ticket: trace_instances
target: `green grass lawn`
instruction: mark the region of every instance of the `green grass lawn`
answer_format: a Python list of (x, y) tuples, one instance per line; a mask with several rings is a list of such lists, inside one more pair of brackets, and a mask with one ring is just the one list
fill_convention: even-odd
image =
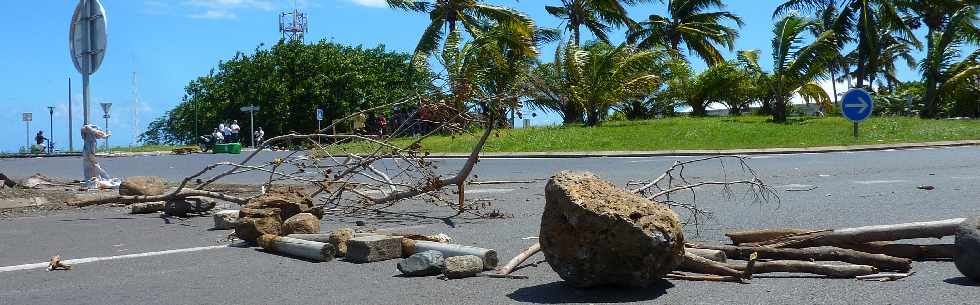
[[(116, 153), (131, 152), (159, 152), (164, 151), (168, 152), (178, 147), (182, 147), (184, 146), (162, 145), (146, 145), (142, 146), (127, 147), (129, 146), (121, 147), (113, 147), (111, 150)], [(104, 152), (100, 147), (99, 152)]]
[[(980, 120), (924, 120), (913, 118), (875, 117), (861, 123), (859, 138), (852, 137), (852, 124), (844, 118), (836, 117), (818, 118), (814, 117), (792, 118), (789, 124), (776, 124), (768, 122), (769, 117), (755, 116), (743, 117), (673, 118), (643, 121), (610, 122), (596, 128), (578, 127), (546, 127), (526, 129), (501, 130), (491, 137), (484, 152), (558, 152), (581, 151), (636, 151), (759, 148), (785, 148), (921, 142), (980, 139)], [(479, 135), (475, 134), (431, 137), (422, 142), (423, 149), (432, 152), (469, 152)], [(394, 142), (401, 145), (409, 144), (411, 139), (401, 139)], [(361, 147), (347, 147), (354, 150), (362, 151), (366, 148), (361, 144), (353, 144)]]

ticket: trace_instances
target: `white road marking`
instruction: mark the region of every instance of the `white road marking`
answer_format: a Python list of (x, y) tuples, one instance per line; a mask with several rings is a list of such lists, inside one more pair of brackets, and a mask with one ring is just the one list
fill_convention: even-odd
[(868, 180), (866, 181), (854, 181), (854, 183), (859, 184), (865, 185), (882, 184), (890, 184), (908, 182), (905, 180)]
[[(70, 265), (74, 265), (94, 262), (114, 260), (147, 257), (158, 256), (171, 254), (195, 252), (215, 249), (228, 248), (230, 245), (221, 245), (217, 246), (210, 246), (189, 248), (150, 252), (115, 256), (82, 258), (62, 261), (64, 263)], [(0, 273), (14, 271), (18, 271), (36, 269), (43, 269), (48, 267), (49, 262), (45, 262), (41, 263), (37, 263), (11, 266), (0, 267)]]
[(467, 194), (481, 194), (500, 193), (508, 193), (513, 191), (516, 189), (466, 189), (465, 192)]

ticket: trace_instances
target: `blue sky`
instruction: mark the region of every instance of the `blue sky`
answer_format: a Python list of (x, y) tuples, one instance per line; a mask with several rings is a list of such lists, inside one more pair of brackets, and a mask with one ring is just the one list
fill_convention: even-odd
[[(109, 42), (107, 54), (101, 68), (92, 78), (92, 121), (104, 124), (98, 102), (113, 102), (112, 115), (109, 126), (113, 133), (111, 145), (125, 146), (134, 141), (133, 130), (145, 128), (146, 124), (177, 104), (182, 96), (184, 86), (196, 77), (207, 74), (220, 60), (230, 58), (238, 51), (252, 52), (260, 42), (270, 46), (279, 40), (277, 21), (278, 12), (298, 7), (309, 14), (308, 42), (324, 39), (346, 44), (372, 46), (384, 43), (389, 49), (411, 52), (428, 21), (427, 15), (388, 9), (381, 0), (102, 0), (108, 14)], [(48, 105), (57, 107), (54, 116), (54, 138), (59, 148), (67, 148), (67, 121), (68, 77), (72, 79), (76, 127), (81, 123), (81, 78), (74, 68), (68, 53), (68, 34), (69, 20), (77, 0), (37, 0), (33, 1), (0, 1), (0, 10), (6, 13), (0, 22), (5, 42), (0, 50), (0, 104), (7, 110), (0, 112), (0, 151), (14, 151), (26, 144), (25, 125), (21, 120), (21, 112), (34, 112), (30, 136), (40, 127), (48, 134)], [(730, 0), (728, 9), (743, 17), (746, 22), (735, 49), (762, 49), (764, 60), (769, 58), (768, 48), (772, 30), (771, 12), (779, 4), (778, 0)], [(559, 2), (555, 0), (493, 0), (488, 2), (516, 8), (530, 15), (542, 27), (558, 27), (561, 21), (545, 13), (544, 6)], [(633, 19), (643, 19), (651, 13), (663, 13), (663, 4), (648, 4), (629, 9)], [(133, 75), (135, 71), (140, 106), (134, 111)], [(902, 79), (917, 79), (915, 71), (903, 70)], [(548, 46), (542, 51), (544, 60), (549, 60), (554, 46)], [(554, 116), (542, 115), (537, 118), (536, 124), (554, 120)], [(623, 41), (622, 34), (613, 34), (613, 41)], [(75, 128), (75, 149), (81, 146)]]

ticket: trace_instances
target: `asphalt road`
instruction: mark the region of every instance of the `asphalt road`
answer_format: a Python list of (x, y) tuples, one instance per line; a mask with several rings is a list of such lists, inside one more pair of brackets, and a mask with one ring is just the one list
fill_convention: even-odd
[[(340, 261), (313, 263), (240, 247), (196, 248), (229, 244), (224, 239), (231, 231), (211, 231), (211, 218), (165, 219), (158, 216), (128, 215), (124, 208), (74, 211), (50, 216), (0, 219), (0, 304), (473, 304), (548, 303), (768, 304), (976, 304), (980, 290), (962, 278), (951, 262), (918, 262), (913, 265), (915, 276), (896, 282), (884, 283), (841, 280), (786, 274), (755, 278), (749, 285), (671, 281), (647, 290), (606, 289), (578, 290), (565, 286), (540, 255), (529, 260), (536, 263), (515, 272), (531, 277), (525, 280), (476, 278), (448, 281), (431, 278), (405, 278), (398, 276), (394, 261), (360, 265)], [(691, 241), (724, 242), (723, 232), (738, 229), (777, 227), (829, 228), (946, 219), (980, 214), (980, 147), (820, 154), (753, 156), (750, 164), (763, 180), (776, 187), (781, 199), (777, 201), (755, 202), (738, 191), (732, 200), (707, 187), (698, 192), (699, 206), (714, 212), (714, 218), (697, 229), (689, 225), (685, 236)], [(537, 235), (540, 213), (543, 207), (543, 180), (533, 184), (488, 185), (472, 188), (470, 197), (489, 198), (494, 208), (515, 217), (496, 220), (458, 219), (450, 225), (440, 221), (392, 217), (335, 217), (323, 219), (324, 230), (347, 226), (360, 219), (377, 228), (406, 227), (425, 233), (445, 232), (461, 243), (497, 249), (505, 261), (533, 242), (521, 238)], [(488, 159), (481, 162), (475, 173), (482, 180), (545, 179), (558, 170), (590, 170), (619, 184), (656, 177), (673, 162), (691, 157), (540, 159)], [(113, 158), (102, 161), (114, 176), (159, 175), (174, 180), (228, 156), (199, 155)], [(81, 172), (79, 160), (70, 158), (0, 159), (0, 172), (19, 177), (38, 172), (51, 176), (73, 177)], [(16, 270), (10, 267), (43, 262), (56, 253), (66, 258), (114, 257), (108, 260), (79, 264), (71, 271), (47, 272), (42, 269)], [(718, 180), (720, 167), (715, 163), (688, 170), (688, 178)], [(447, 171), (460, 165), (461, 160), (439, 160), (440, 166)], [(229, 182), (254, 183), (260, 176), (233, 177)], [(158, 251), (192, 248), (193, 252), (154, 253)], [(934, 185), (934, 191), (917, 190), (919, 185)], [(734, 175), (734, 163), (725, 168)]]

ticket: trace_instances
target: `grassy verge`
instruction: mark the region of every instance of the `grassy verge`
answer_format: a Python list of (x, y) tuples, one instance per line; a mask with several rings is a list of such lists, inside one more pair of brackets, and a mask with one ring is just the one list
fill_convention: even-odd
[[(876, 117), (861, 124), (859, 138), (852, 137), (852, 124), (841, 117), (818, 118), (814, 117), (794, 118), (787, 124), (775, 124), (768, 122), (768, 117), (747, 116), (743, 117), (673, 118), (645, 121), (611, 122), (597, 128), (573, 127), (547, 127), (498, 131), (488, 142), (485, 152), (540, 152), (689, 150), (710, 149), (787, 148), (921, 142), (980, 139), (980, 120), (924, 120), (913, 118)], [(422, 146), (430, 152), (468, 152), (476, 140), (476, 135), (457, 135), (432, 137), (423, 141)], [(362, 144), (351, 144), (347, 149), (364, 152), (368, 147)], [(402, 139), (394, 141), (400, 145), (407, 145), (411, 139)]]
[[(162, 145), (144, 145), (146, 146), (141, 146), (127, 147), (129, 146), (121, 147), (114, 147), (110, 150), (115, 153), (138, 152), (159, 152), (163, 151), (167, 152), (171, 151), (175, 148), (184, 146)], [(103, 152), (101, 148), (99, 152)]]

